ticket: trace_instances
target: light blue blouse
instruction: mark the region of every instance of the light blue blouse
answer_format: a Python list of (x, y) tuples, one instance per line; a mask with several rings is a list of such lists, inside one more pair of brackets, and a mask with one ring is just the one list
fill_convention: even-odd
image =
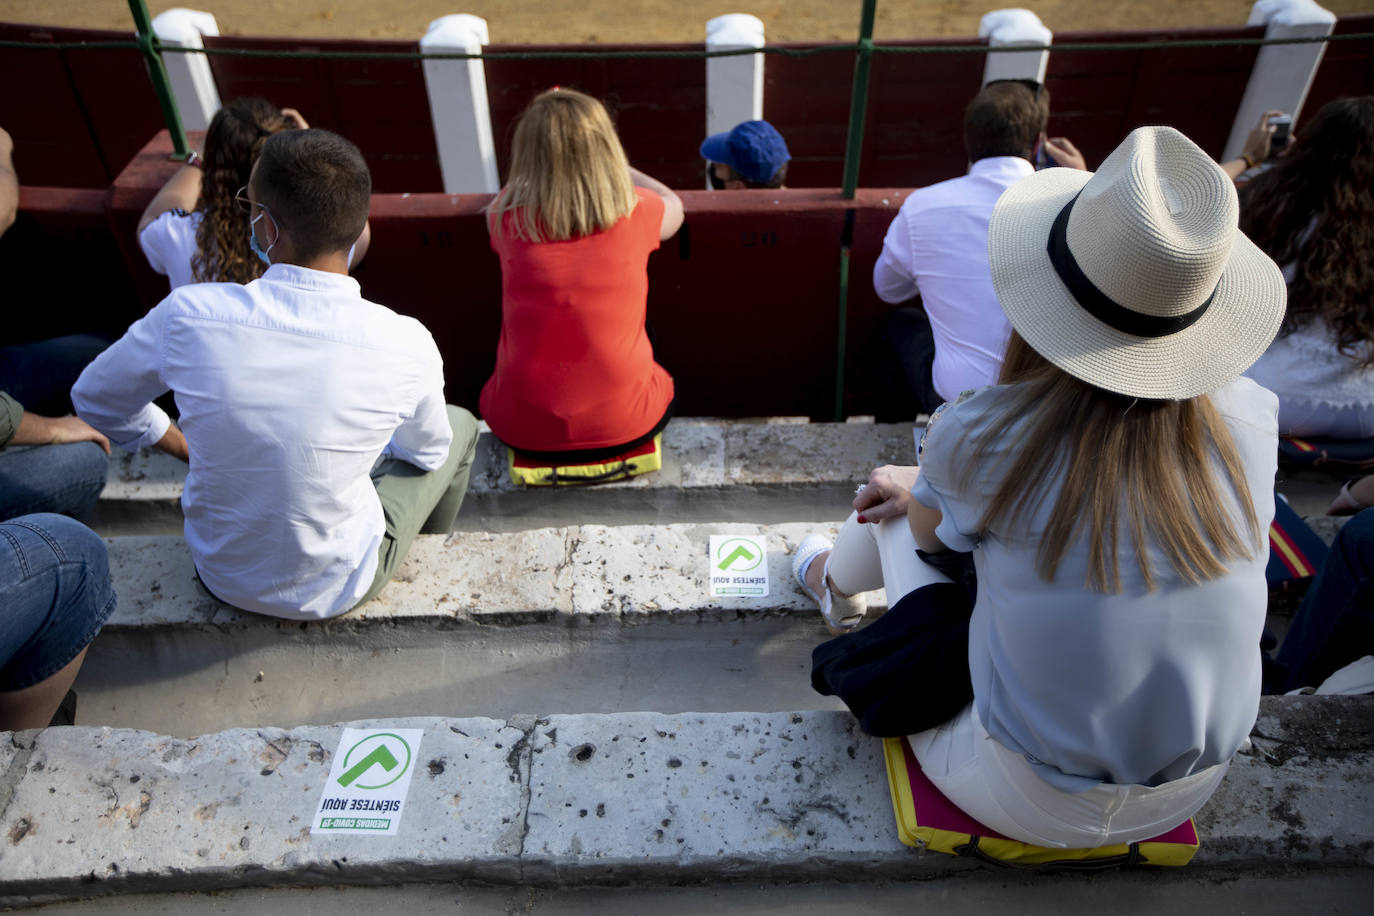
[[(918, 501), (943, 513), (937, 534), (950, 549), (974, 552), (979, 590), (970, 625), (969, 662), (977, 711), (989, 734), (1003, 746), (1024, 753), (1043, 779), (1062, 790), (1082, 791), (1102, 782), (1155, 786), (1230, 759), (1248, 735), (1257, 716), (1260, 687), (1260, 639), (1267, 610), (1267, 537), (1249, 560), (1233, 562), (1228, 574), (1195, 586), (1178, 581), (1163, 555), (1150, 551), (1157, 588), (1146, 592), (1128, 534), (1120, 535), (1122, 591), (1107, 595), (1085, 587), (1089, 547), (1082, 537), (1065, 552), (1054, 582), (1044, 582), (1034, 568), (1041, 536), (1058, 493), (1058, 483), (1046, 493), (1024, 531), (980, 531), (978, 523), (1001, 478), (1005, 462), (1019, 446), (1023, 426), (1013, 426), (991, 461), (975, 468), (966, 493), (957, 486), (972, 440), (1007, 408), (1008, 388), (994, 385), (946, 407), (933, 420), (922, 447), (921, 474), (912, 492)], [(1276, 397), (1243, 377), (1211, 394), (1236, 443), (1262, 533), (1273, 519), (1273, 489), (1276, 466)]]

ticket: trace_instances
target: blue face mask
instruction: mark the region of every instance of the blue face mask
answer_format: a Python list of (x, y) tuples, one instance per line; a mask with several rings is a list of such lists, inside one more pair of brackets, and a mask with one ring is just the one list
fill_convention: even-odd
[(276, 244), (276, 240), (266, 249), (262, 248), (256, 237), (255, 230), (255, 224), (267, 214), (267, 210), (263, 208), (261, 213), (257, 217), (251, 218), (249, 227), (250, 233), (250, 247), (254, 254), (265, 264), (270, 266), (272, 262), (269, 255), (270, 251)]

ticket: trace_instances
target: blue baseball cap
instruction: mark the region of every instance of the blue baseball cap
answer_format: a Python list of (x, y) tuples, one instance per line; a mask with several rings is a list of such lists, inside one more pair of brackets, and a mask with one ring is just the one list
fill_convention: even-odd
[(727, 165), (749, 182), (765, 185), (791, 157), (783, 138), (771, 124), (762, 120), (742, 122), (730, 131), (709, 136), (700, 146), (700, 155), (707, 160)]

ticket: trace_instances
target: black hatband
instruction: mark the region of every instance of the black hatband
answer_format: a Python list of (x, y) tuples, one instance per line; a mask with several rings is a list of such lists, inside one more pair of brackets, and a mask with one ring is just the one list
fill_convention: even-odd
[(1067, 242), (1067, 227), (1071, 211), (1078, 198), (1076, 194), (1062, 209), (1052, 225), (1047, 246), (1048, 256), (1058, 275), (1080, 306), (1100, 321), (1115, 329), (1138, 337), (1155, 338), (1177, 333), (1193, 325), (1206, 311), (1215, 297), (1217, 289), (1197, 308), (1178, 316), (1157, 316), (1147, 315), (1121, 306), (1096, 287), (1082, 271), (1072, 253)]

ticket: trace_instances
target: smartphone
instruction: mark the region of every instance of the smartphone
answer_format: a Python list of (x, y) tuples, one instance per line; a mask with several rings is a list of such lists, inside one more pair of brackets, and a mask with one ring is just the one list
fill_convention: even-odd
[(1292, 119), (1291, 115), (1282, 114), (1271, 117), (1267, 123), (1274, 128), (1270, 141), (1270, 151), (1269, 158), (1275, 158), (1282, 153), (1289, 143), (1291, 135)]

